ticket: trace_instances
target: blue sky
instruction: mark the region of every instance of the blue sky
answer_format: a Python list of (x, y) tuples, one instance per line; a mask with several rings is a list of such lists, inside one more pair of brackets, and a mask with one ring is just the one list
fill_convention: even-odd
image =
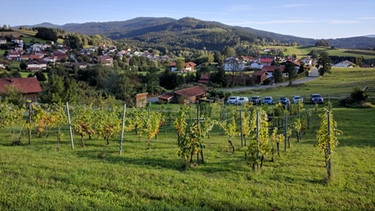
[(208, 21), (216, 21), (226, 24), (253, 28), (283, 34), (318, 39), (339, 38), (375, 34), (375, 0), (329, 0), (299, 1), (286, 0), (282, 1), (268, 0), (189, 0), (182, 1), (176, 0), (103, 0), (66, 0), (62, 1), (44, 0), (0, 0), (0, 25), (31, 25), (46, 22), (57, 24), (114, 21), (123, 21), (138, 17), (169, 17), (177, 19), (185, 17), (191, 17)]

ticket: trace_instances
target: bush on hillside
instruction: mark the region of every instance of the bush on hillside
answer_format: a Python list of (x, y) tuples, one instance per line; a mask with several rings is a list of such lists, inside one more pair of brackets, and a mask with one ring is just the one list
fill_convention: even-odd
[(366, 87), (362, 89), (360, 87), (356, 87), (350, 95), (350, 96), (339, 101), (340, 104), (344, 106), (351, 107), (367, 107), (370, 105), (371, 108), (371, 104), (367, 102), (364, 102), (367, 100), (368, 96), (367, 91), (367, 87)]

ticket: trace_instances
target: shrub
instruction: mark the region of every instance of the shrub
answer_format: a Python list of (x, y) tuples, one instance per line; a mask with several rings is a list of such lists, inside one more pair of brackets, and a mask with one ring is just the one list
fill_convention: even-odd
[(356, 87), (350, 95), (350, 96), (339, 101), (340, 104), (344, 106), (351, 107), (365, 107), (372, 106), (371, 103), (364, 102), (367, 100), (368, 96), (367, 91), (366, 93), (367, 87), (363, 89)]

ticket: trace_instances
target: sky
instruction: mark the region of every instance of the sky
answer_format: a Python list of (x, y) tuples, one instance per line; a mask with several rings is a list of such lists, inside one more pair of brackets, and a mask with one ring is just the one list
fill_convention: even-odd
[(323, 39), (352, 37), (366, 35), (375, 35), (375, 0), (324, 0), (302, 1), (285, 0), (281, 1), (269, 0), (145, 0), (68, 0), (61, 1), (47, 0), (0, 0), (0, 26), (7, 25), (14, 26), (39, 24), (45, 22), (61, 25), (68, 23), (100, 22), (129, 20), (138, 17), (167, 17), (177, 19), (189, 17), (207, 21), (216, 21), (227, 25), (247, 27), (283, 34), (307, 38)]

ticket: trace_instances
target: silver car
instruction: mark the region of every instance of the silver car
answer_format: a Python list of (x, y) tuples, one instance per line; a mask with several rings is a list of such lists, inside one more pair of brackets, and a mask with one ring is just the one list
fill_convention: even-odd
[(237, 104), (240, 97), (238, 96), (230, 96), (227, 101), (228, 104)]
[(270, 105), (274, 104), (274, 102), (273, 97), (270, 96), (266, 96), (266, 98), (265, 96), (262, 102), (262, 104), (266, 104)]

